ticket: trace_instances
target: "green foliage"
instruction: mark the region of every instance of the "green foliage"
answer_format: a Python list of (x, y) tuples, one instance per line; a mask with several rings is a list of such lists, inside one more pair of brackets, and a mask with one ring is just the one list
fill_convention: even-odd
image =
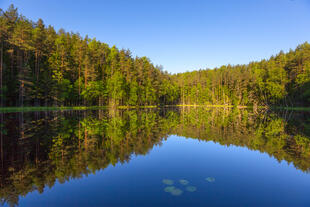
[(258, 106), (283, 105), (306, 106), (310, 104), (310, 46), (307, 42), (286, 53), (281, 52), (267, 60), (252, 62), (246, 65), (226, 65), (212, 70), (208, 69), (171, 75), (163, 71), (161, 66), (154, 66), (147, 57), (137, 57), (133, 58), (129, 50), (120, 50), (115, 46), (110, 47), (94, 38), (82, 37), (77, 33), (70, 33), (60, 29), (57, 33), (52, 26), (46, 27), (40, 18), (37, 22), (33, 22), (19, 14), (12, 4), (8, 10), (0, 12), (0, 36), (1, 66), (0, 75), (3, 81), (0, 90), (1, 106), (56, 106), (60, 105), (71, 106), (89, 105), (110, 106), (174, 105), (178, 104), (189, 105), (235, 105)]
[[(3, 78), (2, 91), (0, 96), (4, 106), (43, 106), (51, 106), (64, 105), (68, 106), (89, 105), (109, 105), (113, 106), (122, 105), (155, 105), (160, 104), (158, 94), (164, 94), (160, 91), (164, 82), (168, 89), (172, 83), (166, 81), (170, 76), (162, 71), (160, 67), (154, 66), (148, 58), (132, 58), (130, 50), (119, 50), (116, 46), (110, 47), (105, 43), (86, 37), (82, 38), (79, 34), (65, 32), (62, 28), (56, 33), (53, 27), (46, 27), (41, 19), (35, 23), (18, 14), (12, 5), (8, 10), (0, 13), (0, 45), (4, 52), (0, 54), (3, 59), (3, 67), (0, 74)], [(165, 104), (172, 104), (171, 98), (167, 98)], [(170, 91), (166, 89), (165, 96), (169, 96)]]
[(97, 100), (100, 97), (106, 97), (106, 91), (104, 86), (102, 82), (100, 81), (91, 81), (93, 82), (89, 82), (88, 84), (82, 92), (81, 94), (85, 100), (89, 101), (93, 100)]
[(308, 105), (310, 100), (310, 94), (309, 90), (310, 86), (310, 45), (308, 42), (298, 46), (295, 51), (291, 51), (288, 53), (281, 52), (277, 55), (267, 60), (263, 60), (259, 62), (252, 62), (247, 65), (239, 65), (233, 66), (229, 65), (211, 70), (208, 69), (178, 74), (171, 76), (178, 85), (180, 89), (180, 103), (188, 105), (198, 104), (217, 105), (217, 104), (226, 105)]

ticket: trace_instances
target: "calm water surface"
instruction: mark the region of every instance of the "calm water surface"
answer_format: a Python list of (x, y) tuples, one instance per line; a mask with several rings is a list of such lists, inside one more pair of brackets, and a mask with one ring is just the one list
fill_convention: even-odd
[(0, 196), (3, 206), (295, 206), (310, 206), (310, 138), (310, 127), (309, 114), (305, 112), (254, 112), (249, 110), (189, 108), (185, 109), (167, 109), (110, 111), (106, 110), (90, 111), (65, 111), (14, 113), (2, 114), (1, 135), (1, 187)]

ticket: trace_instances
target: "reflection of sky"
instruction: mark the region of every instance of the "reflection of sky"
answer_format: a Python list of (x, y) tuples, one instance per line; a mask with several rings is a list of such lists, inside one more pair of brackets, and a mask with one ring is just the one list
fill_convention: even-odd
[(115, 44), (121, 48), (128, 48), (132, 50), (134, 55), (147, 56), (156, 64), (161, 64), (170, 72), (178, 72), (202, 68), (218, 66), (229, 63), (234, 64), (243, 63), (268, 57), (278, 52), (282, 49), (286, 51), (305, 41), (310, 41), (310, 0), (261, 0), (257, 1), (241, 0), (135, 0), (128, 1), (124, 0), (93, 0), (89, 1), (69, 0), (64, 1), (58, 0), (49, 1), (35, 0), (0, 0), (0, 8), (7, 8), (10, 3), (14, 3), (24, 15), (36, 21), (40, 16), (48, 24), (54, 25), (58, 29), (62, 27), (69, 31), (79, 32), (83, 35), (87, 34), (111, 45)]
[[(232, 206), (304, 206), (309, 203), (308, 190), (310, 186), (309, 174), (303, 173), (285, 162), (278, 163), (274, 158), (270, 158), (267, 154), (256, 151), (251, 151), (246, 148), (232, 146), (228, 147), (211, 142), (207, 142), (175, 136), (170, 136), (161, 147), (155, 146), (147, 156), (136, 156), (128, 163), (111, 166), (92, 175), (61, 184), (57, 183), (53, 188), (47, 189), (41, 196), (36, 192), (28, 194), (25, 198), (21, 198), (20, 203), (23, 206), (129, 206), (199, 206), (209, 204), (213, 206), (221, 205)], [(188, 180), (192, 186), (198, 187), (196, 192), (185, 192), (176, 197), (164, 191), (166, 185), (162, 183), (162, 179), (171, 179), (175, 181), (182, 179)], [(205, 182), (206, 177), (213, 177), (217, 180), (213, 183)]]

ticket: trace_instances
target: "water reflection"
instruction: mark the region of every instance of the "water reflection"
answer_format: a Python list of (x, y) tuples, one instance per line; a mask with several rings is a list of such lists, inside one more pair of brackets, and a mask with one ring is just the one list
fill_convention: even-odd
[[(73, 178), (78, 178), (106, 168), (107, 166), (130, 161), (132, 155), (145, 155), (156, 145), (161, 145), (162, 141), (172, 134), (205, 141), (211, 141), (228, 146), (233, 145), (245, 147), (267, 153), (280, 161), (284, 160), (294, 165), (296, 169), (308, 173), (310, 166), (310, 127), (307, 113), (303, 112), (258, 113), (248, 110), (229, 109), (176, 108), (172, 109), (124, 110), (116, 111), (101, 110), (95, 111), (57, 111), (1, 114), (1, 164), (0, 197), (3, 204), (8, 202), (11, 206), (18, 204), (19, 196), (23, 196), (33, 191), (43, 192), (45, 186), (52, 187), (56, 181), (63, 183)], [(181, 178), (175, 182), (169, 179), (161, 180), (165, 184), (164, 191), (176, 196), (182, 195), (183, 191), (194, 192), (198, 189), (194, 186), (187, 186), (190, 182)], [(207, 177), (205, 182), (214, 182), (215, 178)], [(173, 186), (176, 182), (185, 189)]]

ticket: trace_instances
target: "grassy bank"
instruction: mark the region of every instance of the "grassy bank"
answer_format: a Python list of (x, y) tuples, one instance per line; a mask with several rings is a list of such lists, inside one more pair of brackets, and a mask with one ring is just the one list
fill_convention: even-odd
[[(0, 107), (0, 113), (21, 112), (41, 111), (45, 111), (64, 110), (92, 110), (103, 109), (107, 109), (110, 107), (108, 106), (76, 106), (72, 107)], [(232, 105), (166, 105), (162, 107), (201, 107), (212, 108), (210, 107), (216, 108), (214, 107), (223, 108), (230, 108), (235, 107)], [(161, 106), (152, 105), (150, 106), (118, 106), (115, 108), (120, 109), (138, 109), (157, 108)], [(249, 108), (246, 106), (236, 106), (239, 108)]]
[(215, 108), (235, 108), (233, 107), (242, 108), (252, 108), (248, 106), (243, 106), (227, 105), (176, 105), (174, 106), (181, 107), (200, 107)]
[[(21, 112), (42, 111), (46, 111), (65, 110), (92, 110), (103, 109), (107, 109), (110, 107), (108, 106), (76, 106), (72, 107), (0, 107), (0, 113)], [(254, 107), (249, 106), (245, 106), (225, 105), (166, 105), (162, 107), (195, 107), (216, 108), (233, 108), (235, 107), (240, 109), (243, 108), (248, 108), (250, 109)], [(280, 110), (284, 110), (303, 111), (310, 111), (310, 107), (272, 107), (271, 109)], [(160, 106), (153, 105), (151, 106), (118, 106), (115, 108), (122, 109), (140, 109), (155, 108), (159, 108)], [(260, 107), (257, 108), (266, 108), (262, 106)]]
[(105, 107), (92, 107), (78, 106), (76, 107), (2, 107), (0, 108), (0, 112), (4, 113), (13, 112), (20, 112), (37, 111), (44, 111), (61, 110), (81, 110), (92, 109), (107, 108)]
[[(20, 112), (42, 111), (46, 111), (63, 110), (92, 110), (103, 109), (107, 109), (110, 107), (106, 106), (76, 106), (72, 107), (0, 107), (0, 113)], [(157, 108), (157, 106), (119, 106), (116, 108), (120, 109), (124, 109), (149, 108)]]

